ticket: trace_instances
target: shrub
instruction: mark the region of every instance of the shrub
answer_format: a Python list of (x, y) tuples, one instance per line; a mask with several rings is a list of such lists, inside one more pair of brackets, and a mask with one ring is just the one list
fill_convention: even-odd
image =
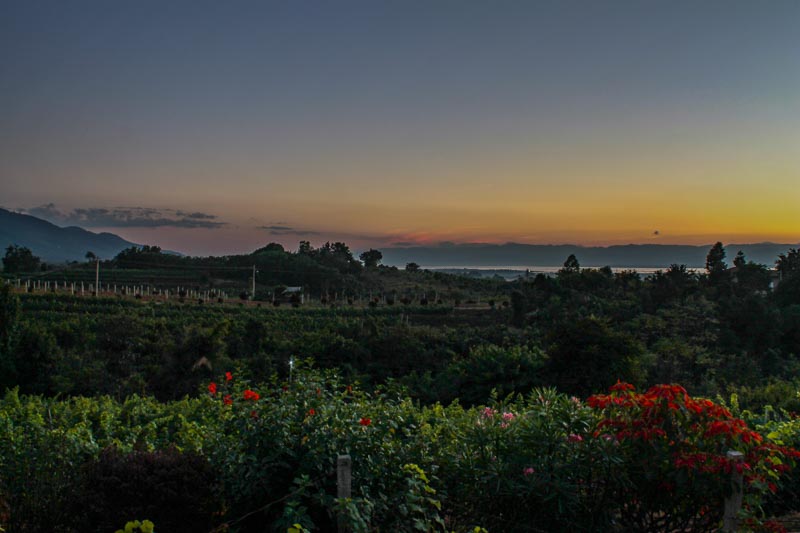
[[(728, 409), (705, 399), (692, 399), (680, 385), (659, 385), (637, 394), (632, 385), (618, 382), (611, 390), (611, 394), (591, 396), (586, 402), (603, 416), (593, 434), (593, 438), (604, 438), (617, 443), (619, 456), (625, 469), (625, 482), (616, 487), (616, 498), (620, 503), (617, 520), (627, 530), (652, 531), (714, 531), (719, 530), (724, 499), (731, 492), (731, 473), (734, 468), (744, 475), (744, 514), (753, 524), (758, 522), (761, 503), (768, 494), (777, 492), (782, 474), (788, 471), (800, 455), (797, 451), (766, 442), (760, 434), (748, 428), (744, 421), (733, 416)], [(744, 453), (744, 461), (738, 464), (727, 457), (727, 452), (732, 450)]]
[(222, 507), (217, 491), (217, 475), (204, 457), (192, 452), (181, 453), (175, 446), (155, 452), (139, 451), (124, 453), (114, 446), (103, 450), (97, 458), (84, 466), (84, 485), (78, 499), (83, 516), (82, 525), (89, 531), (112, 531), (128, 517), (147, 516), (163, 531), (188, 533), (211, 530)]

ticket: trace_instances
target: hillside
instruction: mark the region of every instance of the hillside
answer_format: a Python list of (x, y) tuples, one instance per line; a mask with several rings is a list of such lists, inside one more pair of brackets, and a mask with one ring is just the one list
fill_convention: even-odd
[(106, 259), (113, 257), (122, 250), (137, 245), (110, 233), (94, 233), (78, 227), (60, 227), (41, 219), (31, 216), (0, 209), (0, 245), (4, 249), (10, 245), (15, 244), (29, 248), (36, 255), (48, 262), (60, 262), (78, 260), (83, 260), (87, 251), (91, 251), (101, 258)]

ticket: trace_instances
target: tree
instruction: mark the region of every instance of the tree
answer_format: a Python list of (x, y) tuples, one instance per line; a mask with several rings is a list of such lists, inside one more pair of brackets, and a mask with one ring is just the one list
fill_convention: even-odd
[(548, 371), (553, 381), (559, 390), (580, 396), (585, 396), (593, 392), (600, 391), (610, 386), (618, 379), (634, 383), (644, 380), (640, 362), (644, 349), (635, 338), (626, 332), (614, 330), (607, 321), (591, 317), (576, 320), (567, 320), (555, 327), (548, 335)]
[(21, 247), (15, 244), (7, 247), (5, 255), (3, 259), (3, 266), (5, 271), (10, 273), (29, 272), (35, 272), (40, 270), (41, 266), (41, 261), (39, 257), (33, 255), (30, 249), (26, 247)]
[(711, 287), (724, 292), (724, 288), (730, 280), (727, 269), (727, 265), (724, 261), (726, 254), (724, 247), (721, 242), (716, 242), (707, 254), (706, 263), (706, 269), (708, 273), (708, 282)]
[(382, 253), (378, 250), (370, 249), (362, 253), (359, 257), (364, 264), (366, 268), (376, 268), (382, 259)]
[(743, 254), (740, 251), (734, 262), (736, 270), (732, 277), (734, 284), (734, 293), (738, 296), (743, 296), (768, 291), (770, 282), (770, 274), (766, 266), (751, 262), (746, 261)]
[(281, 244), (272, 242), (268, 244), (264, 247), (255, 252), (285, 252), (284, 248)]
[(298, 254), (303, 255), (313, 255), (314, 249), (309, 241), (304, 240), (299, 242)]
[(406, 264), (405, 269), (406, 271), (411, 272), (416, 272), (420, 270), (420, 266), (416, 263), (415, 262), (411, 262)]
[(575, 255), (571, 253), (564, 263), (563, 268), (559, 271), (559, 275), (560, 274), (580, 273), (580, 265)]
[(122, 268), (140, 268), (143, 266), (152, 266), (179, 263), (182, 259), (176, 256), (166, 255), (161, 253), (161, 248), (157, 246), (143, 245), (145, 246), (132, 246), (121, 251), (115, 256), (114, 261), (117, 267)]
[(746, 263), (746, 259), (744, 254), (740, 249), (734, 259), (733, 263), (735, 267), (740, 268), (744, 267)]
[(727, 265), (724, 260), (726, 255), (724, 247), (721, 242), (717, 242), (710, 250), (706, 259), (706, 269), (710, 275), (717, 274), (726, 270), (727, 269)]
[(796, 249), (790, 249), (787, 254), (780, 254), (779, 258), (776, 262), (776, 268), (784, 279), (797, 274), (800, 274), (800, 250)]
[(87, 251), (85, 255), (85, 259), (88, 261), (93, 261), (97, 259), (97, 257), (95, 253), (91, 251)]

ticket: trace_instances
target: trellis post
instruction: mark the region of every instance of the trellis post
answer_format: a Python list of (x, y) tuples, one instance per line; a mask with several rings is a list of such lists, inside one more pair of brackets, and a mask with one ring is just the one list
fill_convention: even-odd
[(728, 451), (726, 455), (731, 468), (731, 491), (729, 496), (725, 500), (724, 509), (723, 526), (722, 531), (728, 533), (735, 533), (738, 529), (739, 524), (738, 515), (742, 506), (743, 498), (743, 485), (742, 464), (744, 460), (744, 456), (741, 452), (735, 451)]
[[(337, 497), (340, 499), (351, 498), (352, 471), (352, 461), (350, 455), (339, 455), (337, 458)], [(338, 533), (348, 533), (349, 530), (344, 517), (341, 513), (338, 518)]]

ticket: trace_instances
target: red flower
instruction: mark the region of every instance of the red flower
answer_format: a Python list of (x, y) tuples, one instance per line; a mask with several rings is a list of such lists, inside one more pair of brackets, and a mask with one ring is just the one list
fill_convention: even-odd
[(256, 392), (249, 389), (248, 389), (244, 391), (243, 396), (245, 400), (249, 400), (256, 401), (260, 399), (260, 395)]
[(211, 395), (215, 395), (217, 391), (217, 385), (213, 382), (211, 382), (208, 386), (208, 391), (209, 391)]
[(225, 374), (225, 378), (228, 382), (232, 380), (233, 378), (231, 372), (226, 372)]
[(316, 412), (314, 408), (310, 408), (312, 409), (309, 409), (308, 414), (310, 416), (312, 416), (316, 414)]
[(622, 382), (618, 379), (616, 384), (610, 387), (610, 391), (619, 391), (623, 392), (627, 390), (634, 390), (634, 386), (633, 385), (628, 383)]
[(371, 425), (371, 420), (370, 418), (362, 417), (359, 422), (359, 424), (365, 427)]
[(226, 405), (231, 405), (233, 402), (230, 394), (226, 395), (225, 395), (223, 399), (223, 403)]

